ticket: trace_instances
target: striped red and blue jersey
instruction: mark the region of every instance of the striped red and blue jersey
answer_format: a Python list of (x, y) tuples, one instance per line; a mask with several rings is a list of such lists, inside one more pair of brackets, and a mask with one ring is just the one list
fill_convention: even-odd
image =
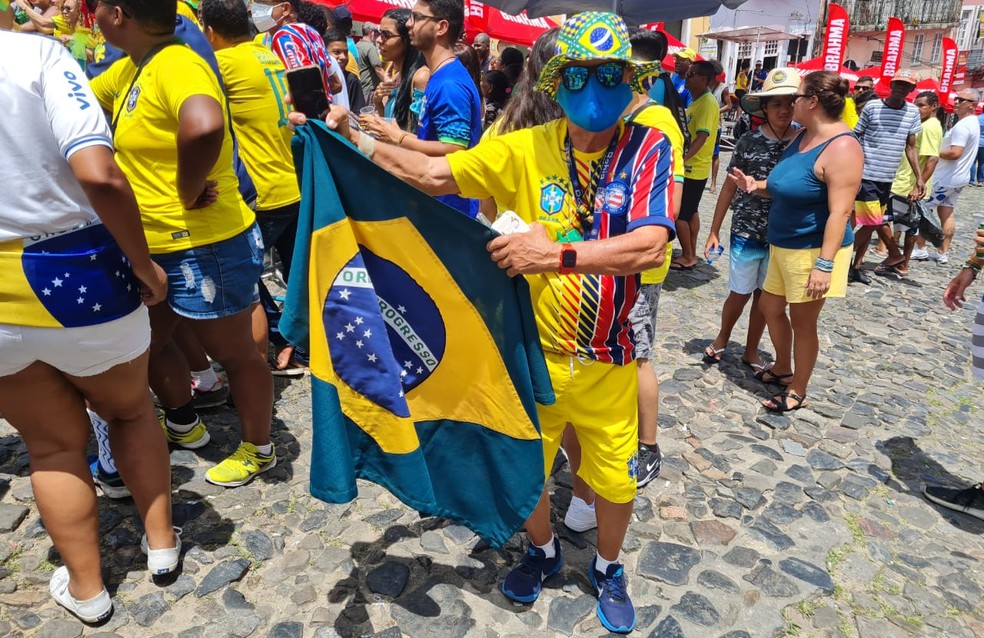
[(316, 65), (320, 67), (327, 95), (331, 98), (330, 65), (328, 55), (322, 38), (315, 29), (304, 23), (291, 23), (283, 26), (276, 31), (270, 40), (269, 45), (281, 60), (287, 71), (303, 67)]
[[(646, 225), (664, 226), (671, 240), (675, 233), (671, 202), (675, 186), (671, 143), (656, 129), (633, 124), (619, 126), (618, 139), (604, 176), (595, 171), (596, 188), (591, 186), (591, 169), (605, 164), (607, 150), (591, 155), (575, 153), (575, 167), (586, 199), (592, 202), (590, 218), (578, 215), (565, 142), (568, 128), (564, 119), (487, 140), (472, 149), (447, 156), (453, 175), (462, 195), (471, 198), (495, 197), (500, 209), (514, 210), (525, 221), (543, 224), (549, 236), (558, 241), (569, 241), (575, 230), (588, 242), (620, 236)], [(639, 292), (640, 276), (564, 275), (555, 272), (528, 276), (542, 345), (545, 351), (623, 365), (633, 362), (635, 345), (628, 316)]]

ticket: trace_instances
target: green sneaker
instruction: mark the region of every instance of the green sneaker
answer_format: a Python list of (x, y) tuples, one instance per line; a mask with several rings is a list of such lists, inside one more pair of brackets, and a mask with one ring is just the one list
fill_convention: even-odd
[(213, 484), (228, 487), (235, 487), (247, 484), (259, 474), (267, 471), (276, 466), (276, 460), (275, 451), (268, 455), (260, 454), (256, 446), (244, 441), (234, 453), (217, 465), (206, 472), (206, 481)]
[(210, 436), (204, 423), (200, 418), (196, 416), (196, 421), (189, 431), (183, 432), (177, 430), (168, 423), (163, 411), (158, 412), (159, 420), (164, 431), (168, 442), (177, 445), (186, 449), (197, 449), (203, 447), (210, 441)]

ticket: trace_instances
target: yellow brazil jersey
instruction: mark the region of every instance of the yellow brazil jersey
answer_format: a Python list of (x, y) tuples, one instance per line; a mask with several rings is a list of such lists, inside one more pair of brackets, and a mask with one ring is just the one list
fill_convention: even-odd
[[(922, 130), (916, 137), (920, 168), (924, 170), (928, 159), (932, 157), (939, 157), (943, 135), (942, 127), (939, 120), (935, 117), (931, 117), (922, 122)], [(916, 179), (907, 159), (903, 154), (894, 180), (892, 184), (891, 192), (895, 195), (906, 198), (915, 189)], [(932, 177), (926, 183), (926, 193), (930, 192), (932, 188)]]
[(747, 72), (742, 72), (738, 74), (736, 79), (735, 86), (736, 90), (743, 90), (747, 91), (749, 84), (749, 76)]
[(151, 254), (170, 253), (217, 242), (239, 234), (254, 223), (256, 217), (239, 195), (237, 178), (233, 168), (233, 149), (231, 137), (225, 134), (219, 156), (207, 179), (217, 182), (218, 198), (211, 206), (186, 211), (179, 197), (177, 186), (179, 110), (187, 98), (202, 95), (218, 100), (225, 112), (225, 102), (216, 77), (203, 59), (186, 46), (174, 44), (159, 50), (136, 78), (137, 68), (130, 58), (123, 58), (93, 80), (92, 87), (101, 105), (115, 121), (114, 140), (117, 161), (130, 182), (141, 210), (142, 220)]
[(696, 140), (698, 133), (705, 132), (709, 136), (699, 151), (685, 165), (686, 178), (693, 180), (704, 180), (709, 179), (716, 137), (720, 124), (720, 114), (718, 104), (712, 93), (708, 92), (695, 99), (687, 110), (687, 124), (691, 140)]
[[(590, 190), (596, 190), (590, 221), (583, 226), (577, 211), (571, 168), (566, 158), (567, 121), (562, 119), (486, 139), (473, 148), (446, 156), (461, 197), (480, 199), (494, 197), (502, 208), (514, 211), (523, 220), (542, 224), (552, 241), (570, 241), (576, 248), (579, 232), (589, 241), (622, 235), (646, 224), (665, 227), (671, 239), (674, 231), (670, 208), (673, 180), (672, 149), (666, 138), (650, 128), (635, 124), (620, 125), (610, 158), (605, 150), (591, 154), (574, 153), (575, 171), (586, 201), (591, 201)], [(638, 289), (639, 278), (604, 275), (564, 275), (554, 272), (527, 276), (542, 346), (545, 351), (623, 365), (632, 360), (628, 317)], [(594, 172), (592, 167), (608, 167), (605, 176)], [(589, 182), (597, 187), (584, 189)]]
[(254, 181), (257, 191), (257, 211), (268, 211), (298, 202), (300, 197), (290, 145), (292, 136), (286, 117), (289, 110), (284, 101), (287, 91), (284, 66), (279, 57), (268, 48), (252, 41), (217, 51), (216, 55), (225, 85), (233, 120), (233, 125), (239, 141), (240, 155)]
[[(661, 105), (653, 103), (636, 115), (631, 120), (641, 125), (657, 129), (666, 136), (673, 148), (674, 170), (675, 181), (682, 184), (684, 177), (684, 170), (683, 153), (684, 139), (683, 134), (672, 113), (669, 109)], [(668, 275), (671, 260), (667, 257), (661, 267), (644, 271), (641, 275), (642, 284), (656, 284), (663, 283)]]

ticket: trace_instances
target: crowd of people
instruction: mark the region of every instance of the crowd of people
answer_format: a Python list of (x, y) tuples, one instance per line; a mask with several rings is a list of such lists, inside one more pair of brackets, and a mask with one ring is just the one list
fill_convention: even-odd
[[(530, 231), (499, 235), (486, 246), (491, 258), (511, 276), (526, 276), (557, 403), (538, 407), (546, 469), (563, 448), (576, 480), (564, 523), (575, 532), (598, 528), (597, 552), (588, 568), (601, 624), (611, 632), (631, 632), (637, 621), (620, 555), (637, 491), (659, 476), (662, 456), (657, 439), (659, 384), (651, 363), (660, 295), (669, 270), (690, 271), (698, 265), (699, 203), (715, 176), (722, 117), (732, 108), (720, 65), (680, 50), (672, 74), (660, 68), (669, 48), (662, 32), (628, 28), (616, 14), (584, 12), (542, 35), (527, 55), (509, 46), (493, 57), (487, 34), (463, 43), (464, 11), (460, 0), (419, 0), (412, 10), (392, 9), (357, 34), (347, 7), (330, 10), (299, 0), (54, 0), (17, 1), (22, 18), (7, 9), (0, 33), (0, 109), (34, 115), (0, 120), (0, 136), (9, 155), (0, 172), (22, 187), (4, 192), (0, 223), (0, 411), (27, 443), (36, 500), (46, 528), (64, 563), (50, 578), (53, 599), (85, 622), (100, 622), (113, 612), (100, 570), (95, 483), (109, 498), (133, 497), (147, 532), (142, 543), (151, 575), (171, 574), (180, 566), (181, 530), (172, 526), (168, 444), (197, 450), (211, 441), (199, 411), (233, 399), (243, 440), (233, 454), (206, 472), (206, 481), (229, 488), (244, 485), (278, 463), (270, 437), (274, 375), (302, 372), (306, 355), (276, 332), (278, 306), (262, 280), (265, 249), (275, 249), (284, 281), (289, 283), (301, 196), (290, 151), (293, 130), (307, 119), (291, 110), (286, 73), (314, 66), (332, 106), (321, 117), (375, 163), (476, 221), (492, 225), (501, 212), (514, 211)], [(777, 413), (803, 408), (818, 353), (818, 320), (827, 298), (845, 297), (849, 281), (867, 283), (862, 261), (875, 232), (887, 251), (875, 273), (903, 278), (920, 254), (947, 263), (956, 203), (981, 146), (974, 91), (960, 91), (955, 101), (956, 123), (944, 135), (933, 92), (906, 102), (919, 77), (904, 69), (893, 78), (889, 97), (863, 104), (864, 88), (828, 72), (740, 71), (735, 94), (753, 126), (737, 140), (702, 253), (707, 262), (721, 254), (724, 219), (732, 210), (728, 295), (718, 333), (703, 354), (707, 364), (718, 364), (748, 301), (752, 310), (742, 362), (776, 392), (762, 407)], [(563, 561), (546, 490), (526, 524), (528, 550), (500, 587), (513, 602), (532, 603)], [(984, 518), (984, 487), (926, 490), (930, 500)], [(937, 210), (943, 238), (939, 251), (925, 249), (909, 209), (922, 200)], [(957, 308), (984, 263), (983, 230), (978, 248), (945, 292), (946, 305)], [(974, 333), (975, 371), (984, 378), (984, 303)], [(767, 326), (775, 362), (767, 366), (759, 348)], [(91, 463), (84, 456), (92, 428), (99, 454)], [(845, 121), (845, 108), (861, 103), (856, 125)], [(215, 374), (210, 359), (226, 370), (227, 385)]]

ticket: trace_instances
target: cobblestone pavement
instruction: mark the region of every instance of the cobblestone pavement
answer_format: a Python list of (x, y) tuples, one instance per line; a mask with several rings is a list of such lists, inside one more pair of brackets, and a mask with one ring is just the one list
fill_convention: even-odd
[[(955, 256), (948, 266), (918, 262), (906, 283), (876, 278), (870, 287), (852, 284), (848, 299), (830, 303), (821, 318), (821, 355), (810, 391), (812, 406), (789, 417), (767, 415), (757, 404), (769, 394), (740, 362), (741, 347), (732, 342), (719, 368), (701, 364), (701, 351), (714, 336), (727, 285), (727, 258), (670, 280), (660, 305), (658, 362), (662, 398), (660, 441), (666, 457), (662, 477), (640, 492), (623, 554), (639, 616), (638, 637), (842, 636), (984, 636), (984, 522), (930, 505), (919, 495), (925, 481), (958, 485), (983, 479), (982, 385), (971, 382), (969, 367), (970, 310), (950, 314), (939, 301), (944, 287), (970, 249), (971, 213), (984, 206), (984, 189), (968, 189), (960, 202)], [(126, 636), (184, 638), (235, 636), (314, 637), (603, 636), (585, 570), (593, 550), (594, 533), (573, 534), (558, 524), (567, 565), (532, 606), (514, 606), (497, 591), (498, 580), (520, 559), (518, 535), (503, 552), (486, 548), (467, 530), (438, 519), (422, 519), (376, 485), (363, 484), (356, 502), (330, 506), (307, 495), (311, 432), (308, 382), (278, 382), (274, 438), (279, 459), (278, 467), (249, 486), (230, 491), (204, 483), (204, 470), (232, 450), (238, 438), (235, 413), (225, 408), (206, 414), (214, 443), (199, 452), (173, 450), (174, 511), (187, 548), (182, 575), (161, 587), (150, 581), (138, 546), (141, 533), (132, 502), (100, 499), (104, 566), (116, 605), (115, 616), (101, 628), (85, 628), (50, 600), (46, 582), (58, 562), (32, 501), (25, 448), (5, 423), (0, 428), (0, 635), (64, 638)], [(553, 480), (555, 515), (560, 517), (570, 497), (570, 475), (564, 466)], [(704, 194), (704, 227), (708, 227), (714, 198)], [(734, 338), (744, 339), (742, 321)]]

